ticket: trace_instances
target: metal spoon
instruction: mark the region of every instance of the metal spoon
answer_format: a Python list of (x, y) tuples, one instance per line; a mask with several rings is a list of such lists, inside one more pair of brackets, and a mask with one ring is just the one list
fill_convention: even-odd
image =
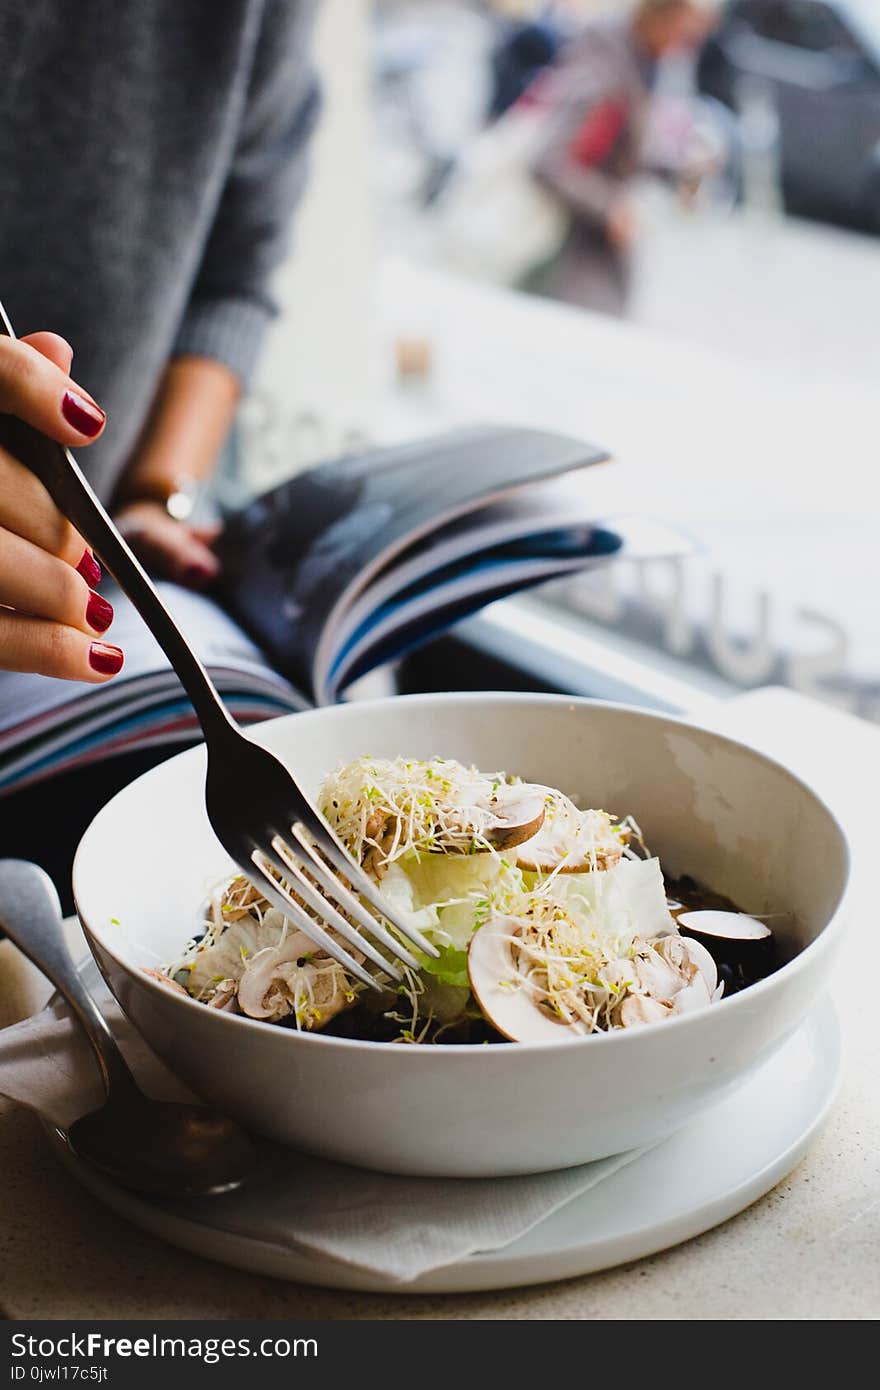
[(238, 1187), (258, 1160), (253, 1142), (237, 1123), (205, 1107), (152, 1100), (140, 1090), (110, 1032), (109, 1026), (83, 983), (63, 940), (61, 911), (57, 893), (47, 874), (35, 864), (13, 859), (0, 861), (0, 924), (10, 939), (60, 991), (82, 1026), (95, 1053), (107, 1093), (107, 1102), (99, 1109), (76, 1120), (63, 1135), (72, 1151), (126, 1188), (172, 1198), (218, 1194)]

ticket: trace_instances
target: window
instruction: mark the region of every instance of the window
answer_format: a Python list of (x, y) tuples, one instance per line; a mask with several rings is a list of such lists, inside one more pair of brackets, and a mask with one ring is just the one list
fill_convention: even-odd
[[(384, 142), (376, 160), (386, 255), (378, 301), (383, 344), (423, 335), (433, 348), (423, 394), (386, 372), (387, 392), (372, 416), (393, 439), (489, 417), (603, 442), (622, 462), (585, 480), (583, 502), (602, 516), (658, 518), (697, 538), (699, 555), (597, 571), (494, 607), (461, 630), (460, 639), (500, 662), (497, 671), (449, 644), (410, 672), (410, 689), (452, 684), (546, 686), (681, 709), (692, 708), (700, 695), (780, 683), (880, 722), (880, 550), (876, 542), (876, 343), (880, 306), (876, 241), (782, 216), (783, 196), (830, 219), (852, 210), (880, 130), (862, 91), (845, 89), (856, 50), (842, 18), (863, 12), (867, 45), (876, 0), (729, 0), (715, 44), (711, 85), (728, 107), (709, 102), (690, 115), (694, 139), (684, 137), (685, 80), (678, 65), (647, 115), (653, 137), (681, 145), (681, 169), (648, 188), (641, 179), (630, 189), (639, 215), (629, 324), (601, 318), (608, 297), (600, 259), (569, 238), (549, 295), (527, 295), (498, 270), (521, 229), (498, 217), (482, 275), (463, 275), (454, 237), (444, 240), (443, 199), (424, 196), (448, 142), (451, 104), (477, 112), (472, 134), (462, 137), (461, 158), (480, 157), (484, 118), (471, 100), (483, 81), (502, 6), (452, 0), (430, 5), (374, 0), (381, 79), (375, 90)], [(798, 151), (780, 191), (772, 125), (737, 128), (739, 75), (752, 76), (758, 114), (768, 86), (781, 95), (779, 121), (798, 122)], [(762, 140), (751, 169), (750, 208), (741, 208), (731, 194), (729, 168), (752, 137)], [(411, 66), (408, 89), (384, 56), (393, 27)], [(692, 195), (690, 159), (705, 162), (705, 179)], [(550, 8), (592, 16), (600, 0)], [(483, 24), (484, 41), (470, 44), (473, 23)]]

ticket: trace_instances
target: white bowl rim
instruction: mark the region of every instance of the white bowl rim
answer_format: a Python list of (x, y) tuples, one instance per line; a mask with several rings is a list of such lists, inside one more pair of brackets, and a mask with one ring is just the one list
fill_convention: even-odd
[[(802, 791), (826, 814), (840, 836), (846, 875), (843, 890), (831, 917), (812, 942), (767, 977), (707, 1008), (632, 1028), (597, 1032), (587, 1036), (549, 1041), (516, 1042), (490, 1046), (466, 1043), (418, 1046), (341, 1037), (287, 1027), (220, 1010), (208, 1010), (206, 1005), (166, 985), (144, 971), (137, 972), (111, 948), (103, 934), (90, 927), (82, 911), (77, 886), (78, 845), (72, 869), (72, 888), (77, 914), (89, 944), (96, 940), (123, 971), (135, 977), (140, 984), (183, 1007), (214, 1015), (215, 1026), (256, 1029), (254, 1036), (266, 1036), (266, 1029), (310, 1047), (333, 1047), (407, 1056), (510, 1056), (510, 1046), (520, 1052), (550, 1054), (577, 1046), (636, 1046), (638, 1038), (664, 1036), (705, 1019), (711, 1010), (723, 1005), (727, 1014), (779, 988), (781, 977), (790, 978), (817, 949), (827, 949), (829, 942), (843, 930), (852, 891), (852, 854), (848, 835), (829, 806), (802, 778), (776, 759), (735, 738), (700, 724), (698, 720), (621, 702), (544, 692), (477, 691), (473, 692), (422, 692), (410, 695), (382, 697), (335, 706), (321, 706), (262, 721), (248, 727), (251, 734), (282, 719), (307, 718), (333, 710), (340, 719), (406, 702), (412, 704), (437, 702), (467, 704), (493, 703), (566, 705), (577, 708), (597, 708), (628, 713), (659, 723), (706, 733), (751, 759), (776, 770)], [(95, 821), (117, 797), (125, 794), (134, 783), (129, 783), (100, 810), (81, 836), (80, 847), (90, 832)], [(205, 746), (201, 742), (165, 761), (171, 762), (195, 755)], [(142, 774), (135, 782), (162, 770), (164, 762)]]

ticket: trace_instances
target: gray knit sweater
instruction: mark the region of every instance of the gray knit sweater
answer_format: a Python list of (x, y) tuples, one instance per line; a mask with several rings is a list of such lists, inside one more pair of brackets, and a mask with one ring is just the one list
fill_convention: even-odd
[(96, 487), (107, 498), (137, 441), (165, 365), (176, 354), (195, 353), (217, 358), (247, 380), (273, 307), (266, 279), (285, 251), (287, 221), (304, 180), (305, 149), (319, 103), (306, 49), (316, 0), (1, 0), (0, 17), (3, 93), (0, 102), (0, 293), (19, 335), (49, 327), (67, 337), (75, 348), (74, 376), (109, 412), (105, 436), (80, 456)]

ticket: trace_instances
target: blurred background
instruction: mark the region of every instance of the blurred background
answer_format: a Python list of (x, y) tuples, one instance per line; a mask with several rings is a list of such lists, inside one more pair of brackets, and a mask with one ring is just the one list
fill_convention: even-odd
[(608, 446), (617, 462), (589, 478), (598, 516), (640, 511), (673, 520), (697, 542), (698, 552), (687, 560), (628, 565), (498, 604), (383, 678), (405, 689), (510, 684), (618, 697), (673, 710), (693, 707), (700, 698), (769, 683), (784, 684), (880, 722), (880, 570), (877, 441), (878, 322), (880, 313), (880, 8), (876, 0), (730, 0), (728, 4), (567, 0), (324, 0), (317, 51), (326, 99), (308, 196), (279, 286), (285, 311), (274, 329), (257, 388), (244, 408), (238, 464), (227, 489), (252, 492), (329, 453), (477, 421), (519, 422), (576, 434)]

